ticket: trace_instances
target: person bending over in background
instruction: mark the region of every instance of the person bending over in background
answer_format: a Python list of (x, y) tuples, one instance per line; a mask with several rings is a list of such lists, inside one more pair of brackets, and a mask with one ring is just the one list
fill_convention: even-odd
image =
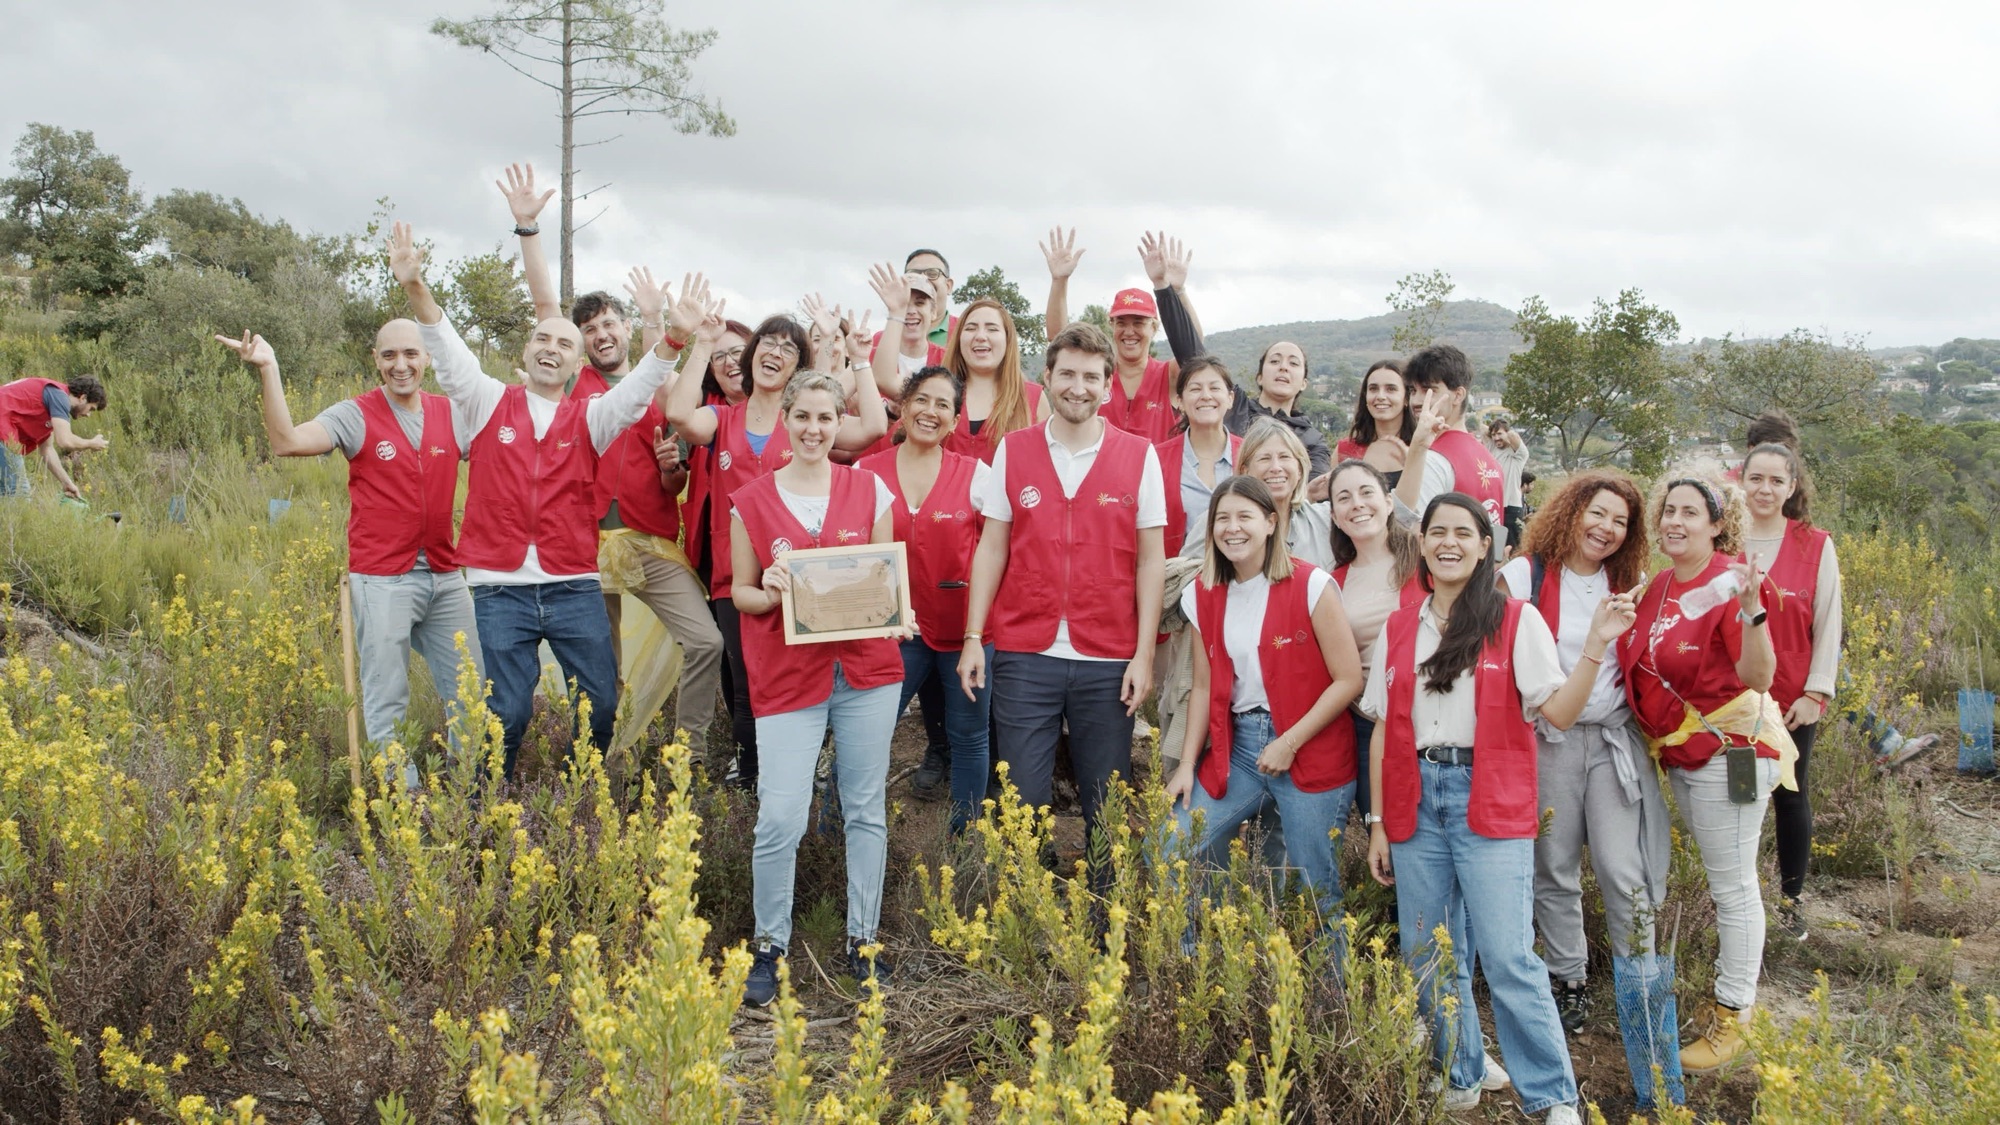
[(0, 496), (26, 495), (32, 487), (25, 470), (25, 455), (41, 450), (44, 463), (67, 497), (81, 499), (81, 490), (63, 466), (62, 454), (108, 449), (109, 439), (102, 435), (86, 438), (75, 435), (71, 423), (107, 406), (105, 386), (95, 376), (86, 374), (64, 381), (29, 377), (0, 386), (0, 453)]

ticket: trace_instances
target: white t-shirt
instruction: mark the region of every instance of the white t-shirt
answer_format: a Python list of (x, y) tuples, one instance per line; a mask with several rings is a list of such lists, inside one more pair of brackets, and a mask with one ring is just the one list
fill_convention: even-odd
[[(1412, 711), (1416, 748), (1476, 745), (1476, 702), (1471, 669), (1461, 674), (1446, 694), (1431, 693), (1425, 686), (1421, 666), (1435, 651), (1442, 637), (1431, 614), (1431, 597), (1422, 602), (1419, 630), (1414, 643), (1413, 673), (1417, 676)], [(1538, 612), (1524, 610), (1516, 631), (1512, 662), (1525, 718), (1531, 722), (1538, 716), (1540, 707), (1567, 679), (1559, 664), (1555, 643)], [(1380, 723), (1387, 711), (1385, 675), (1388, 644), (1378, 644), (1359, 706), (1363, 715)]]
[[(778, 486), (777, 493), (788, 510), (810, 534), (817, 535), (824, 522), (830, 501), (830, 495), (810, 496), (797, 493)], [(873, 519), (879, 520), (894, 504), (894, 495), (880, 477), (866, 470), (852, 470), (866, 474), (874, 484), (875, 498)], [(733, 518), (741, 520), (740, 512), (732, 503), (731, 510)]]
[[(1104, 431), (1110, 427), (1099, 419), (1100, 431), (1098, 440), (1084, 449), (1073, 452), (1049, 435), (1048, 426), (1042, 426), (1054, 468), (1066, 496), (1073, 499), (1102, 446)], [(1166, 508), (1163, 478), (1154, 450), (1145, 449), (1141, 481), (1136, 501), (1136, 528), (1163, 528), (1166, 523)], [(1012, 523), (1012, 503), (1006, 489), (1006, 443), (997, 446), (983, 492), (982, 514), (988, 519)], [(1077, 652), (1069, 641), (1067, 619), (1060, 619), (1054, 642), (1042, 655), (1071, 660), (1104, 660), (1116, 658), (1089, 657)]]
[[(434, 324), (419, 323), (420, 335), (433, 360), (439, 384), (453, 404), (454, 426), (463, 447), (469, 451), (471, 441), (491, 419), (509, 385), (486, 374), (476, 358), (447, 319)], [(588, 402), (586, 418), (594, 447), (600, 454), (628, 427), (637, 421), (654, 395), (674, 370), (650, 348), (635, 369), (606, 393)], [(510, 572), (464, 567), (467, 585), (528, 585), (598, 577), (596, 569), (578, 574), (551, 574), (541, 566), (535, 544), (529, 543), (522, 566)], [(525, 398), (537, 440), (546, 435), (560, 403), (531, 392)]]
[[(1258, 650), (1270, 587), (1269, 579), (1260, 574), (1246, 581), (1232, 580), (1228, 585), (1223, 624), (1223, 643), (1233, 665), (1234, 679), (1231, 690), (1231, 711), (1237, 713), (1270, 708)], [(1314, 611), (1331, 582), (1331, 575), (1315, 567), (1308, 574), (1308, 613)], [(1180, 601), (1182, 612), (1196, 633), (1200, 631), (1196, 606), (1196, 582), (1189, 582), (1183, 589)]]
[[(1579, 575), (1563, 566), (1560, 579), (1559, 631), (1556, 637), (1558, 657), (1565, 676), (1578, 665), (1588, 636), (1591, 617), (1600, 602), (1610, 594), (1608, 574), (1601, 569), (1595, 575)], [(1597, 670), (1592, 691), (1577, 722), (1592, 724), (1621, 724), (1629, 719), (1627, 698), (1622, 685), (1622, 675), (1616, 656), (1608, 650)], [(1532, 601), (1532, 559), (1523, 555), (1500, 568), (1499, 574), (1513, 597)], [(1530, 610), (1540, 617), (1540, 610)]]

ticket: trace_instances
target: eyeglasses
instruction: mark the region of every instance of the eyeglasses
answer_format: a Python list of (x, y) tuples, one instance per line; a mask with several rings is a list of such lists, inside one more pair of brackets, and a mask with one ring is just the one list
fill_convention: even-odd
[(769, 350), (780, 356), (796, 357), (800, 354), (799, 349), (795, 343), (789, 340), (780, 340), (767, 338), (758, 342), (758, 351)]
[(743, 346), (739, 346), (714, 353), (710, 362), (722, 361), (734, 364), (739, 363), (744, 352)]
[(948, 276), (943, 269), (935, 267), (924, 267), (920, 268), (906, 268), (906, 273), (918, 274), (926, 277), (934, 281), (942, 279)]

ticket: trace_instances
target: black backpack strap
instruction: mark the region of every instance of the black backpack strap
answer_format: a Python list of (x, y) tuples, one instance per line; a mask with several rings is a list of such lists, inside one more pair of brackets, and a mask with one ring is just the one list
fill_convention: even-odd
[(1531, 567), (1531, 587), (1529, 601), (1540, 609), (1540, 596), (1546, 576), (1546, 563), (1540, 554), (1529, 555)]

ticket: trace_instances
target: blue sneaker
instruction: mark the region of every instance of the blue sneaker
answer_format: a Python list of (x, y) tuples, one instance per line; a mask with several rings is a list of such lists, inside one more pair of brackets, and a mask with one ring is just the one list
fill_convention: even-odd
[(779, 991), (778, 965), (785, 954), (784, 949), (767, 941), (758, 944), (754, 949), (754, 961), (746, 981), (743, 1001), (745, 1005), (760, 1008), (768, 1006), (776, 997)]
[[(873, 939), (866, 941), (850, 937), (847, 952), (850, 974), (859, 986), (863, 986), (869, 980), (875, 980), (879, 987), (885, 987), (891, 974), (891, 967), (883, 956), (879, 942)], [(873, 955), (865, 955), (862, 951), (864, 947), (872, 947), (875, 951)]]

